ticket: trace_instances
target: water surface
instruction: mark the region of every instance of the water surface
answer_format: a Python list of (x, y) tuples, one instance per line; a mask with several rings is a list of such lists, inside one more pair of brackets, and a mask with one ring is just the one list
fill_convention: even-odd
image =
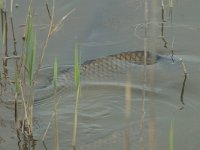
[[(169, 149), (169, 130), (172, 119), (174, 124), (174, 149), (179, 150), (186, 149), (195, 150), (200, 147), (199, 141), (200, 135), (200, 112), (199, 95), (200, 84), (199, 75), (200, 71), (199, 66), (200, 46), (198, 41), (200, 33), (198, 15), (200, 2), (196, 0), (179, 0), (174, 3), (173, 23), (169, 23), (168, 12), (168, 2), (164, 1), (166, 5), (166, 10), (164, 28), (164, 35), (168, 48), (163, 47), (166, 43), (160, 37), (161, 33), (160, 14), (160, 1), (156, 6), (156, 22), (152, 16), (151, 1), (149, 1), (148, 34), (147, 33), (148, 47), (149, 51), (155, 51), (167, 57), (169, 61), (161, 61), (147, 69), (147, 81), (144, 86), (143, 77), (143, 66), (139, 66), (135, 65), (130, 78), (132, 87), (131, 108), (129, 123), (129, 137), (131, 149), (138, 149), (140, 144), (140, 138), (143, 137), (145, 150), (149, 147), (149, 134), (151, 130), (155, 134), (154, 138), (158, 150), (159, 149), (165, 150)], [(144, 17), (143, 19), (144, 3), (136, 0), (104, 0), (100, 1), (94, 0), (85, 0), (65, 1), (60, 0), (56, 2), (56, 19), (57, 21), (74, 8), (76, 9), (65, 22), (63, 28), (50, 39), (44, 61), (43, 67), (52, 66), (56, 55), (59, 61), (60, 66), (74, 64), (74, 47), (75, 43), (79, 43), (79, 49), (82, 63), (87, 60), (118, 53), (124, 51), (143, 50), (144, 26)], [(78, 149), (123, 149), (124, 134), (127, 128), (127, 121), (125, 118), (125, 89), (126, 81), (124, 76), (119, 76), (114, 80), (104, 81), (100, 80), (90, 83), (86, 83), (82, 85), (82, 90), (79, 102), (78, 130), (77, 139)], [(65, 149), (70, 147), (72, 136), (74, 110), (75, 108), (75, 91), (72, 89), (60, 93), (60, 100), (58, 108), (60, 149)], [(14, 125), (14, 115), (13, 104), (1, 103), (0, 114), (0, 149), (4, 150), (16, 148), (18, 141)], [(53, 97), (52, 97), (36, 103), (34, 107), (34, 138), (38, 140), (36, 145), (36, 149), (44, 149), (41, 139), (46, 129), (53, 111)], [(180, 98), (181, 90), (184, 78), (184, 73), (181, 64), (173, 63), (170, 59), (172, 44), (174, 50), (174, 54), (176, 58), (182, 57), (187, 68), (188, 74), (184, 95), (184, 99), (185, 105), (183, 110), (179, 110), (182, 105)], [(48, 18), (44, 6), (39, 1), (34, 3), (35, 20), (37, 25), (48, 25)], [(20, 7), (15, 9), (16, 25), (23, 24), (23, 16), (25, 16), (26, 3), (18, 2)], [(54, 132), (52, 123), (46, 137), (45, 142), (47, 149), (53, 149), (54, 145)], [(42, 69), (39, 80), (42, 81), (40, 88), (44, 85), (49, 84), (47, 78), (52, 77), (51, 69)], [(42, 46), (41, 42), (45, 37), (48, 28), (36, 27), (38, 40), (38, 49), (40, 50)], [(141, 113), (143, 99), (145, 103), (144, 108), (145, 112), (144, 117), (144, 127), (140, 131), (142, 113)], [(21, 34), (23, 28), (17, 28), (16, 32)], [(142, 95), (145, 88), (145, 99)]]

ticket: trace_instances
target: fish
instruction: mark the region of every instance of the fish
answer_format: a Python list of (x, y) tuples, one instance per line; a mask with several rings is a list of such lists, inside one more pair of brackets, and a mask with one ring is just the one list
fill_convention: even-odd
[[(88, 60), (81, 64), (79, 69), (80, 71), (80, 75), (81, 83), (85, 82), (106, 81), (104, 82), (115, 79), (118, 80), (117, 77), (120, 75), (125, 77), (125, 76), (128, 70), (129, 71), (134, 72), (134, 66), (144, 66), (145, 56), (145, 52), (143, 51), (126, 51), (128, 52), (123, 52), (106, 56), (97, 58), (95, 59)], [(58, 73), (57, 84), (57, 88), (56, 86), (57, 91), (61, 91), (64, 89), (68, 88), (72, 88), (75, 86), (74, 79), (74, 67), (72, 67), (62, 70)], [(53, 81), (53, 77), (51, 77), (47, 80), (49, 80), (49, 85), (47, 85), (42, 88), (35, 89), (35, 101), (38, 101), (52, 97), (54, 92), (53, 91), (54, 88), (52, 83)], [(151, 52), (147, 51), (146, 54), (146, 65), (148, 66), (156, 64), (162, 57), (158, 54), (155, 54)]]
[[(79, 70), (80, 68), (80, 75), (83, 80), (86, 78), (91, 78), (95, 76), (98, 76), (102, 78), (102, 80), (104, 76), (106, 77), (109, 73), (112, 74), (116, 74), (123, 71), (126, 72), (129, 67), (130, 69), (131, 65), (129, 64), (144, 65), (145, 56), (144, 55), (144, 51), (129, 51), (127, 52), (123, 52), (94, 59), (88, 60), (81, 64)], [(152, 65), (156, 63), (160, 59), (160, 55), (156, 55), (148, 51), (147, 50), (146, 57), (146, 65)], [(69, 81), (72, 81), (74, 76), (74, 69), (73, 67), (66, 70), (67, 71), (62, 71), (61, 75), (62, 77), (60, 78), (64, 78)]]

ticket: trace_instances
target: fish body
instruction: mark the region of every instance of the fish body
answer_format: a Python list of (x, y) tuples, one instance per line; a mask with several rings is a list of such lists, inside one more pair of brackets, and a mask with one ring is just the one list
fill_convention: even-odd
[[(85, 62), (80, 65), (80, 72), (81, 84), (95, 82), (114, 82), (125, 79), (128, 71), (130, 73), (135, 77), (136, 72), (140, 77), (141, 75), (141, 71), (137, 71), (140, 69), (143, 70), (145, 55), (144, 51), (130, 51), (126, 52), (123, 52), (94, 59), (85, 61)], [(65, 70), (63, 70), (58, 74), (57, 85), (58, 85), (57, 90), (59, 91), (68, 88), (73, 88), (75, 84), (74, 83), (74, 67), (70, 67)], [(45, 99), (50, 97), (53, 96), (53, 92), (52, 77), (50, 77), (49, 82), (50, 84), (45, 87), (40, 89), (36, 89), (35, 92), (37, 97), (36, 100)], [(158, 54), (154, 54), (150, 52), (146, 52), (146, 66), (150, 66), (155, 64), (161, 60), (169, 60), (169, 58), (165, 58), (165, 57)]]
[[(110, 74), (115, 74), (124, 72), (124, 73), (131, 69), (132, 67), (133, 69), (133, 65), (144, 65), (144, 51), (130, 51), (128, 52), (124, 52), (107, 56), (85, 61), (84, 63), (80, 65), (80, 75), (82, 80), (86, 79), (87, 78), (92, 78), (96, 76), (99, 76), (99, 79), (103, 79)], [(146, 55), (146, 65), (151, 65), (156, 63), (160, 58), (160, 56), (159, 55), (155, 55), (149, 52), (147, 52)], [(69, 81), (69, 80), (73, 80), (74, 74), (74, 68), (72, 67), (63, 72), (62, 73), (60, 76), (61, 79), (64, 78)]]

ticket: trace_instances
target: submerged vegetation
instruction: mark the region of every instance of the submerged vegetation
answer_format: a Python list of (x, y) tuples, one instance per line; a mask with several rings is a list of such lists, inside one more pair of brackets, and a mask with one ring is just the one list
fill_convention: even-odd
[[(28, 149), (35, 149), (36, 141), (33, 135), (34, 131), (33, 126), (34, 88), (39, 75), (39, 71), (42, 65), (49, 39), (55, 33), (60, 29), (64, 21), (69, 15), (75, 11), (75, 9), (73, 9), (68, 13), (56, 24), (54, 20), (55, 0), (53, 0), (53, 5), (51, 10), (46, 0), (46, 8), (50, 19), (49, 22), (49, 29), (42, 47), (41, 52), (39, 55), (39, 61), (36, 61), (36, 55), (39, 52), (37, 44), (37, 35), (33, 25), (33, 19), (32, 0), (29, 1), (28, 11), (25, 23), (24, 32), (22, 36), (22, 40), (21, 51), (17, 50), (17, 44), (15, 34), (15, 25), (13, 19), (13, 1), (11, 0), (9, 14), (6, 10), (6, 0), (0, 0), (2, 36), (2, 68), (0, 68), (0, 95), (6, 95), (10, 87), (14, 87), (14, 91), (11, 96), (14, 100), (15, 118), (15, 127), (19, 138), (21, 136), (25, 137), (24, 149), (28, 147)], [(77, 43), (74, 50), (75, 54), (74, 63), (74, 75), (76, 91), (75, 107), (74, 111), (72, 141), (71, 145), (73, 150), (77, 149), (77, 138), (78, 121), (79, 99), (81, 95), (80, 63), (79, 48)], [(44, 142), (48, 131), (53, 119), (54, 119), (54, 149), (59, 150), (59, 118), (58, 110), (59, 98), (57, 94), (58, 62), (57, 58), (55, 58), (53, 69), (53, 83), (54, 92), (53, 96), (54, 100), (54, 111), (44, 134), (42, 140)], [(142, 102), (140, 120), (140, 149), (144, 150), (144, 128), (145, 106), (145, 99), (146, 93), (145, 89), (147, 78), (146, 66), (147, 44), (148, 12), (148, 5), (147, 0), (145, 0), (144, 21), (145, 32), (144, 43), (144, 80), (144, 86), (142, 94)], [(125, 98), (125, 109), (126, 129), (124, 133), (124, 149), (129, 150), (131, 141), (130, 142), (129, 132), (131, 113), (131, 86), (129, 83), (129, 73), (127, 76), (127, 83), (125, 89), (126, 93)], [(149, 125), (149, 146), (151, 150), (156, 147), (155, 124), (153, 100), (152, 101), (151, 119)], [(167, 47), (167, 41), (164, 35), (165, 11), (165, 6), (162, 0), (161, 12), (162, 13), (161, 24), (161, 37), (164, 42), (164, 47)], [(174, 144), (174, 132), (173, 123), (172, 121), (169, 131), (169, 149), (173, 150)], [(183, 97), (185, 84), (187, 77), (187, 71), (183, 60), (181, 60), (185, 76), (180, 96), (181, 102), (184, 105)], [(11, 58), (15, 63), (14, 80), (10, 77), (11, 75), (8, 69), (8, 62)], [(8, 48), (9, 39), (8, 29), (12, 34), (13, 47), (12, 56), (9, 55), (10, 52)], [(172, 24), (173, 8), (173, 0), (169, 0), (169, 17)], [(10, 16), (11, 29), (8, 28), (8, 13)], [(173, 56), (173, 50), (172, 51), (172, 58)], [(173, 49), (173, 43), (171, 48)]]

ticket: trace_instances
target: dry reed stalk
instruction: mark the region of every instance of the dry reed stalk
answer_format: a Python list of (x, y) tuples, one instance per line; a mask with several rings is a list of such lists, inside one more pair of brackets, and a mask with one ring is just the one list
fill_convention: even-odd
[(127, 73), (127, 81), (125, 87), (125, 120), (126, 126), (124, 134), (124, 150), (129, 150), (131, 149), (130, 144), (130, 134), (129, 136), (130, 129), (130, 125), (131, 109), (131, 105), (132, 95), (131, 80), (130, 73)]
[(139, 150), (144, 150), (144, 126), (145, 110), (145, 104), (146, 90), (145, 90), (147, 78), (146, 66), (147, 50), (147, 36), (148, 20), (148, 4), (147, 0), (144, 0), (144, 40), (143, 38), (144, 42), (144, 65), (143, 78), (144, 84), (143, 82), (142, 98), (141, 112), (140, 123), (140, 134), (141, 132), (140, 137), (139, 146)]
[[(13, 42), (14, 48), (13, 55), (17, 56), (17, 51), (16, 46), (17, 44), (15, 34), (14, 28), (13, 17), (13, 0), (11, 0), (10, 13), (10, 19), (12, 32)], [(18, 65), (17, 64), (17, 60), (16, 63), (16, 68)]]
[[(155, 109), (155, 93), (153, 93), (148, 95), (149, 99), (149, 106), (148, 112), (149, 116), (148, 123), (148, 149), (151, 150), (156, 150), (156, 126)], [(151, 90), (151, 91), (155, 91), (154, 90), (156, 75), (156, 65), (153, 65), (152, 68), (153, 69), (149, 71), (150, 80), (149, 83)], [(157, 33), (156, 26), (154, 23), (151, 29), (152, 35), (152, 41), (153, 53), (157, 53), (156, 45)], [(151, 14), (153, 22), (157, 22), (157, 15), (156, 10), (158, 10), (157, 5), (158, 4), (157, 0), (153, 0), (151, 6)], [(164, 18), (164, 14), (160, 14), (163, 16)], [(162, 3), (162, 7), (164, 7), (163, 5)], [(160, 12), (163, 13), (165, 12)]]
[(75, 11), (75, 9), (73, 9), (62, 18), (58, 24), (54, 25), (54, 21), (55, 5), (55, 0), (53, 0), (53, 2), (52, 11), (50, 16), (51, 16), (50, 24), (47, 36), (42, 48), (41, 54), (39, 59), (39, 63), (37, 67), (36, 66), (36, 70), (34, 76), (34, 80), (37, 80), (38, 76), (39, 70), (40, 69), (43, 62), (44, 57), (48, 43), (49, 39), (52, 35), (53, 34), (59, 30), (61, 26), (61, 24), (62, 26), (65, 19), (66, 21), (66, 19), (71, 13)]
[(35, 71), (34, 75), (33, 79), (34, 77), (34, 80), (37, 80), (39, 71), (43, 62), (44, 57), (48, 43), (52, 30), (54, 25), (53, 26), (54, 22), (53, 24), (54, 20), (55, 6), (55, 0), (53, 0), (53, 3), (51, 15), (52, 16), (50, 22), (50, 24), (47, 36), (42, 48), (42, 50), (39, 58), (39, 62), (37, 66)]
[(188, 72), (187, 71), (186, 66), (182, 58), (180, 58), (181, 63), (183, 70), (184, 74), (184, 78), (181, 91), (180, 100), (183, 106), (179, 109), (182, 110), (183, 109), (185, 104), (184, 101), (184, 94), (186, 82), (188, 76)]

